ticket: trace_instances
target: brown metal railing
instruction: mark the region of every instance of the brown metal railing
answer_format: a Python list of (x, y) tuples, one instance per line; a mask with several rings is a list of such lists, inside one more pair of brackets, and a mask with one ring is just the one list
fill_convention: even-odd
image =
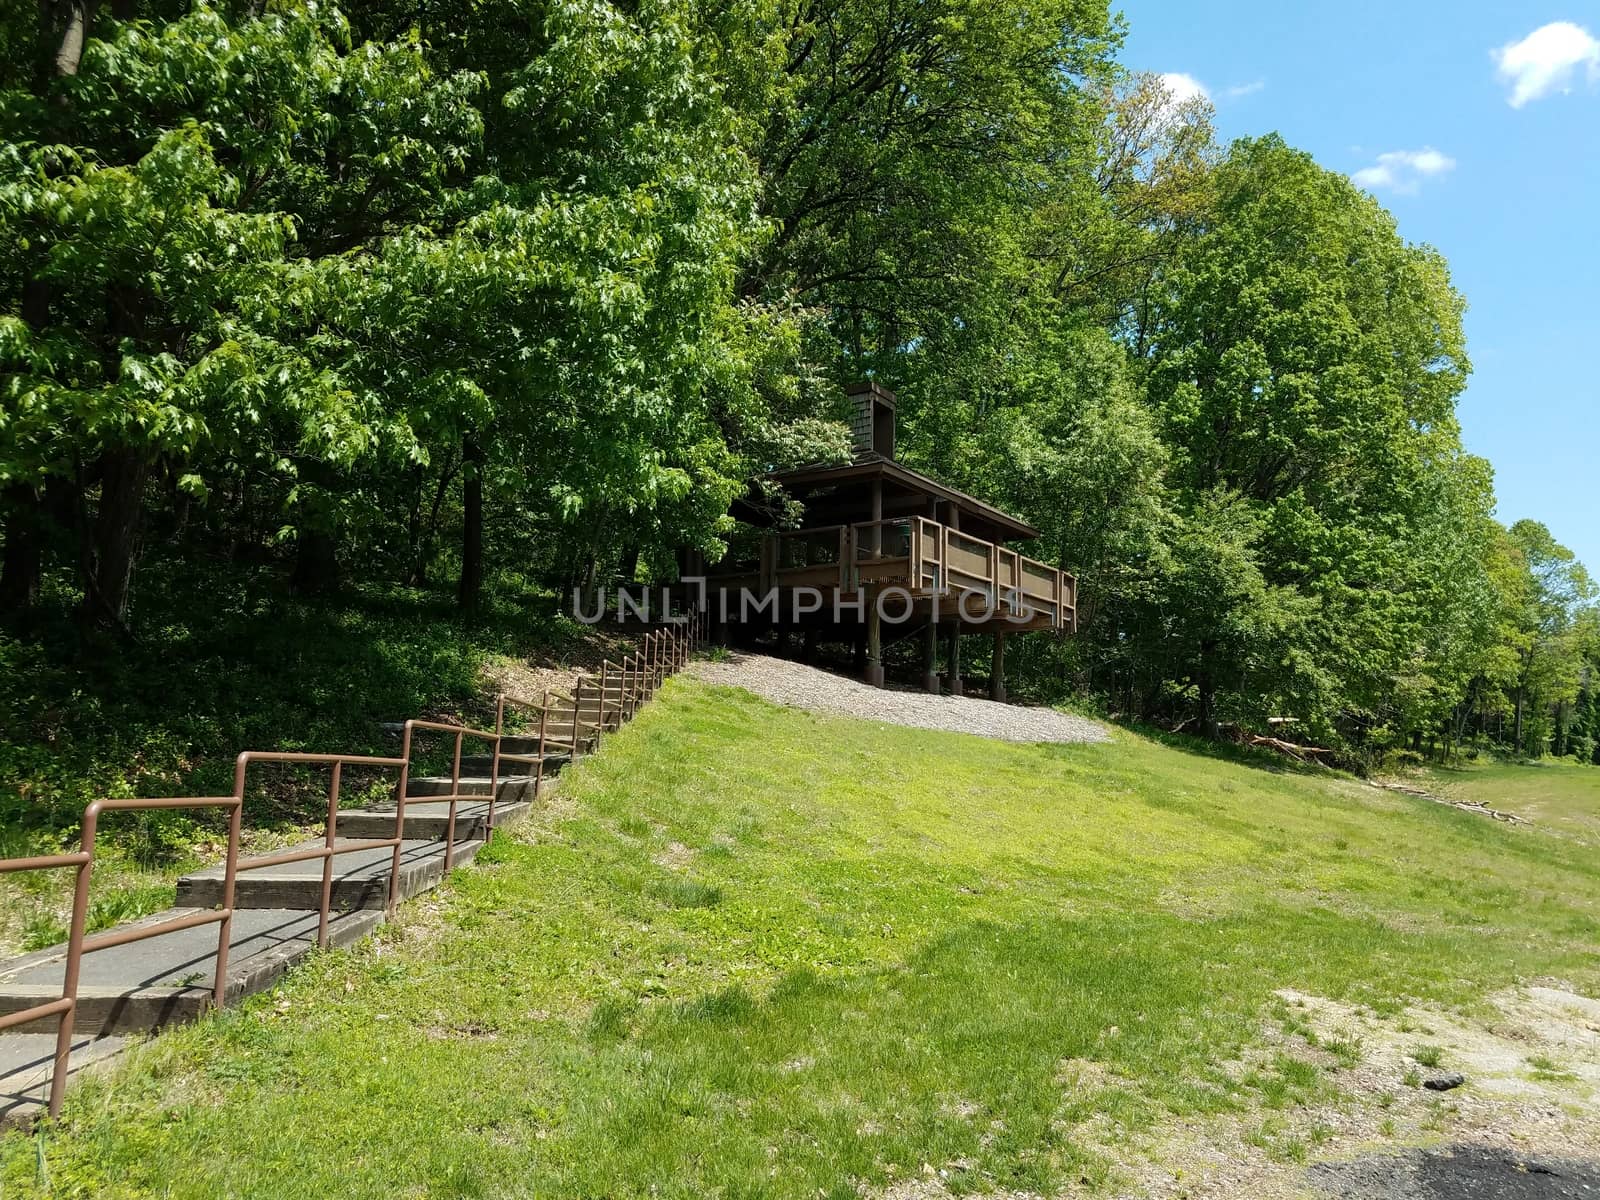
[[(598, 682), (580, 675), (572, 697), (550, 690), (536, 707), (498, 696), (494, 732), (416, 718), (404, 722), (400, 755), (384, 756), (245, 751), (236, 758), (233, 795), (218, 797), (101, 799), (85, 807), (78, 851), (0, 860), (0, 874), (72, 868), (76, 870), (60, 998), (0, 1015), (0, 1031), (56, 1017), (57, 1039), (46, 1111), (53, 1117), (59, 1114), (69, 1070), (83, 955), (213, 923), (219, 927), (210, 1004), (220, 1008), (226, 1001), (227, 973), (238, 876), (245, 871), (320, 859), (322, 863), (317, 945), (328, 947), (333, 899), (333, 863), (339, 855), (384, 848), (393, 850), (384, 911), (392, 916), (398, 901), (407, 803), (424, 801), (448, 803), (443, 871), (452, 869), (459, 801), (480, 798), (461, 792), (462, 747), (467, 739), (489, 743), (492, 749), (483, 841), (492, 834), (502, 763), (535, 763), (533, 798), (540, 794), (549, 747), (560, 722), (566, 722), (568, 751), (575, 762), (586, 744), (596, 747), (609, 719), (619, 725), (636, 713), (670, 675), (686, 664), (708, 629), (706, 614), (694, 612), (685, 623), (647, 632), (641, 649), (617, 664), (604, 662)], [(186, 808), (218, 808), (229, 814), (220, 905), (153, 924), (133, 925), (90, 936), (86, 931), (100, 817), (110, 811), (171, 810)], [(323, 845), (240, 859), (242, 806), (251, 765), (292, 764), (330, 768)], [(381, 838), (339, 840), (336, 833), (344, 768), (397, 769), (394, 834)], [(439, 733), (453, 738), (450, 792), (446, 796), (409, 796), (411, 763), (417, 733)], [(503, 739), (536, 736), (503, 732), (507, 705), (538, 712), (537, 753), (520, 755), (502, 749)], [(590, 692), (596, 719), (585, 719), (585, 694)]]
[[(339, 854), (393, 847), (393, 868), (385, 909), (392, 914), (397, 897), (397, 883), (402, 853), (403, 829), (408, 756), (388, 757), (245, 751), (236, 760), (234, 797), (242, 804), (250, 764), (286, 763), (330, 767), (324, 842), (323, 847), (271, 854), (235, 862), (238, 872), (319, 859), (322, 863), (318, 932), (318, 947), (327, 948), (331, 903), (333, 861)], [(390, 838), (337, 842), (337, 815), (343, 767), (400, 768), (400, 780), (397, 791), (395, 832)], [(229, 854), (237, 859), (237, 839), (230, 837)], [(217, 979), (223, 979), (225, 962), (219, 959)], [(226, 903), (231, 905), (231, 883), (225, 886)]]
[[(228, 797), (108, 799), (94, 801), (86, 807), (81, 827), (79, 851), (55, 855), (0, 860), (0, 873), (73, 867), (77, 870), (61, 992), (59, 999), (0, 1016), (0, 1031), (56, 1015), (57, 1035), (47, 1109), (50, 1116), (58, 1115), (66, 1083), (78, 1001), (78, 983), (84, 954), (211, 923), (220, 925), (212, 1001), (219, 1008), (224, 1000), (237, 868), (242, 798), (237, 795)], [(89, 897), (100, 816), (107, 811), (223, 807), (229, 811), (229, 835), (221, 907), (152, 925), (135, 926), (86, 937)]]

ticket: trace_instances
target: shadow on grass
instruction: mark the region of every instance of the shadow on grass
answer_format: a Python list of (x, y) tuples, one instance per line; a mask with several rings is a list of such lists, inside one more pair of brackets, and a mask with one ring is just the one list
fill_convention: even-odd
[(1126, 719), (1119, 719), (1111, 723), (1150, 741), (1184, 753), (1281, 775), (1296, 775), (1319, 778), (1338, 777), (1344, 772), (1312, 762), (1301, 762), (1276, 751), (1224, 741), (1216, 741), (1192, 734), (1175, 733), (1141, 721)]
[[(479, 613), (463, 618), (447, 590), (365, 586), (318, 598), (293, 597), (276, 569), (216, 562), (157, 560), (143, 564), (134, 601), (136, 641), (85, 641), (73, 623), (70, 585), (59, 578), (28, 628), (0, 637), (0, 671), (8, 680), (0, 711), (7, 736), (0, 753), (0, 855), (29, 842), (59, 840), (75, 831), (85, 803), (102, 796), (228, 794), (235, 754), (248, 748), (379, 755), (395, 751), (381, 724), (420, 714), (484, 721), (491, 704), (478, 690), (478, 672), (489, 654), (528, 654), (572, 635), (551, 598), (511, 581), (492, 591)], [(252, 790), (247, 820), (256, 825), (292, 824), (316, 817), (326, 783), (302, 771), (264, 772), (262, 787)], [(139, 858), (162, 862), (208, 825), (182, 813), (127, 819)]]

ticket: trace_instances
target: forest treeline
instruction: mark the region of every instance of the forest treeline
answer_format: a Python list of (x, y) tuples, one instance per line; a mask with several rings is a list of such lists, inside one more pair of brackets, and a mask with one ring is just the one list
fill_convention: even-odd
[(1012, 674), (1041, 695), (1090, 694), (1117, 713), (1208, 733), (1295, 717), (1297, 736), (1361, 757), (1398, 749), (1444, 751), (1472, 738), (1593, 759), (1600, 730), (1595, 593), (1582, 567), (1536, 522), (1496, 523), (1489, 464), (1463, 451), (1454, 407), (1469, 375), (1460, 297), (1438, 252), (1406, 243), (1378, 202), (1274, 136), (1219, 145), (1204, 101), (1184, 103), (1116, 62), (1122, 31), (1103, 0), (371, 0), (363, 3), (43, 0), (0, 16), (0, 481), (4, 486), (0, 603), (16, 630), (43, 608), (71, 605), (102, 648), (139, 635), (142, 548), (277, 567), (303, 593), (368, 578), (456, 587), (467, 608), (508, 568), (553, 585), (670, 577), (679, 547), (724, 550), (729, 502), (763, 471), (846, 455), (842, 382), (871, 376), (899, 393), (901, 458), (1030, 520), (1045, 533), (1031, 551), (1079, 574), (1081, 635), (1020, 640)]

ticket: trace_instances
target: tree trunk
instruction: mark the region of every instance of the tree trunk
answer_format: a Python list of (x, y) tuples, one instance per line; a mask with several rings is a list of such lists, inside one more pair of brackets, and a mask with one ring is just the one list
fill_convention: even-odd
[(483, 572), (483, 491), (482, 480), (483, 452), (477, 440), (469, 436), (463, 439), (463, 527), (462, 560), (458, 598), (459, 607), (464, 611), (476, 609), (481, 599)]
[(340, 582), (337, 527), (331, 494), (341, 483), (333, 465), (312, 457), (301, 464), (301, 478), (304, 491), (296, 514), (297, 534), (296, 557), (290, 580), (291, 590), (300, 595), (319, 595), (335, 590)]
[(1215, 709), (1216, 686), (1212, 666), (1212, 658), (1215, 647), (1211, 643), (1202, 644), (1200, 668), (1196, 678), (1198, 698), (1198, 717), (1199, 725), (1205, 737), (1214, 740), (1220, 740), (1220, 726)]
[(12, 615), (24, 612), (37, 604), (41, 580), (43, 543), (42, 502), (32, 487), (14, 483), (5, 489), (6, 515), (4, 556), (0, 566), (0, 614)]
[(100, 461), (101, 491), (84, 582), (83, 617), (88, 625), (126, 630), (126, 611), (143, 515), (142, 500), (149, 464), (143, 454), (129, 447), (106, 451)]
[(300, 595), (319, 595), (335, 590), (339, 581), (339, 569), (337, 553), (337, 541), (334, 535), (326, 530), (302, 527), (298, 535), (295, 562), (290, 581), (291, 590)]
[(54, 5), (66, 13), (66, 21), (54, 60), (54, 71), (59, 76), (75, 76), (77, 72), (88, 35), (95, 4), (90, 0), (68, 0), (64, 3)]
[(631, 542), (624, 547), (619, 558), (617, 574), (622, 585), (626, 586), (633, 583), (637, 574), (641, 553), (641, 549), (637, 542)]
[(1516, 690), (1515, 701), (1514, 734), (1514, 744), (1515, 752), (1520, 756), (1523, 752), (1523, 728), (1524, 688), (1519, 684)]

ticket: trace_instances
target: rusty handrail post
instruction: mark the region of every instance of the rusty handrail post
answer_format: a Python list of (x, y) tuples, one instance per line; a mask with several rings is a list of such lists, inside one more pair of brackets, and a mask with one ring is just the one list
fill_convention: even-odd
[(534, 798), (540, 795), (547, 751), (546, 746), (546, 735), (550, 697), (549, 688), (544, 691), (543, 702), (540, 709), (540, 715), (538, 741), (538, 760), (536, 766), (534, 789)]
[(497, 695), (494, 743), (491, 764), (489, 801), (484, 825), (484, 842), (487, 843), (493, 832), (501, 761), (505, 697), (503, 693)]
[[(460, 779), (463, 732), (458, 729), (454, 736), (451, 784), (451, 793), (448, 801), (447, 820), (444, 860), (441, 878), (450, 872), (455, 833), (457, 806), (461, 784)], [(491, 781), (491, 794), (494, 788)]]
[(395, 842), (385, 911), (387, 916), (392, 918), (396, 910), (403, 851), (405, 809), (409, 787), (409, 777), (415, 722), (414, 718), (404, 723), (401, 752), (402, 764), (396, 790), (396, 817), (394, 835)]
[(98, 800), (86, 807), (80, 835), (80, 852), (84, 857), (77, 870), (69, 929), (68, 954), (63, 976), (62, 997), (67, 1003), (58, 1019), (57, 1037), (47, 1111), (51, 1117), (59, 1116), (70, 1066), (70, 1056), (76, 1017), (83, 945), (86, 933), (88, 901), (96, 840), (98, 817), (102, 807)]
[(579, 713), (582, 697), (583, 678), (580, 674), (577, 679), (572, 700), (572, 715), (570, 735), (572, 762), (576, 763), (579, 757), (578, 738)]
[(320, 948), (326, 949), (328, 945), (328, 929), (332, 898), (333, 856), (332, 852), (335, 844), (338, 804), (343, 762), (335, 762), (331, 768), (327, 816), (324, 844), (329, 853), (323, 857), (317, 942)]
[(234, 802), (230, 816), (228, 841), (224, 871), (222, 906), (225, 915), (219, 924), (218, 943), (213, 984), (213, 1005), (220, 1009), (225, 1003), (226, 971), (230, 954), (233, 916), (236, 905), (237, 880), (242, 838), (242, 820), (249, 751), (243, 751), (236, 757), (234, 787), (232, 797)]

